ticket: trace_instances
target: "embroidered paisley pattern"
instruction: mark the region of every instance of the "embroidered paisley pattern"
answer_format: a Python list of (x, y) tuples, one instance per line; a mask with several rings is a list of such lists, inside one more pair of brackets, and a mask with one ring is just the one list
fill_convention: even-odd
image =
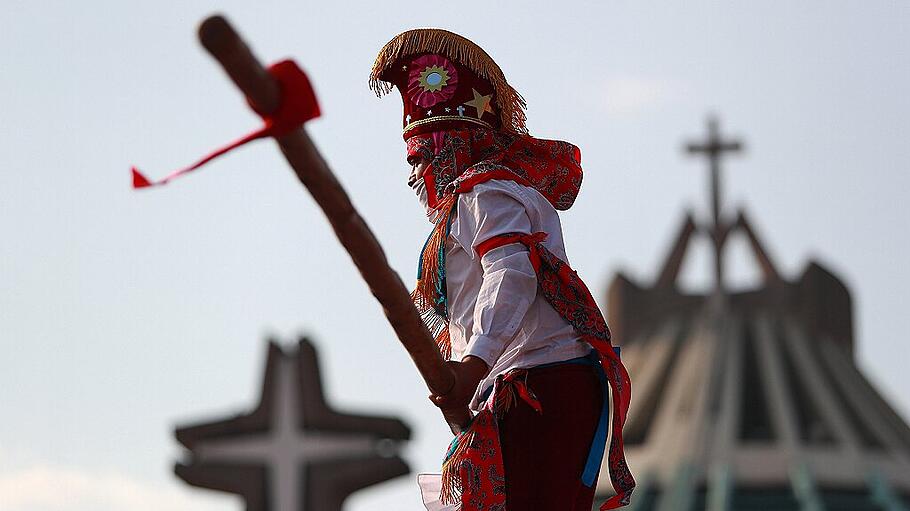
[(558, 211), (571, 208), (579, 192), (583, 176), (580, 161), (580, 149), (568, 142), (533, 138), (528, 135), (520, 135), (485, 129), (462, 129), (412, 136), (407, 141), (407, 156), (409, 163), (413, 164), (423, 159), (432, 162), (425, 177), (428, 193), (429, 204), (432, 209), (444, 196), (467, 191), (477, 184), (492, 179), (512, 180), (537, 189)]

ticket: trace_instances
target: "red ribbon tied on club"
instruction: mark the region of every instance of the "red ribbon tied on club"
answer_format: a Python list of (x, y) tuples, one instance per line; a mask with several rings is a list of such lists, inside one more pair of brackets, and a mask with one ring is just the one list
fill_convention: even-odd
[(259, 138), (272, 137), (279, 137), (289, 133), (300, 127), (307, 121), (320, 116), (320, 109), (309, 79), (302, 69), (293, 60), (283, 60), (268, 67), (267, 72), (278, 82), (282, 101), (276, 111), (268, 114), (256, 111), (265, 122), (261, 128), (209, 154), (191, 166), (178, 170), (157, 181), (149, 181), (136, 167), (132, 167), (132, 186), (136, 189), (165, 184), (182, 175), (195, 170), (217, 157)]

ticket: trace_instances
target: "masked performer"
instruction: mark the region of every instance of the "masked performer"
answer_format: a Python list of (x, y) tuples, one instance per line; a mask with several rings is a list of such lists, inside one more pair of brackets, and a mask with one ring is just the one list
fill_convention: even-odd
[(429, 396), (442, 409), (467, 405), (477, 413), (468, 429), (453, 440), (443, 463), (440, 500), (463, 510), (543, 511), (590, 510), (608, 436), (611, 440), (606, 462), (615, 493), (600, 509), (611, 509), (627, 504), (635, 484), (624, 458), (621, 432), (630, 398), (630, 383), (602, 315), (584, 283), (568, 265), (557, 210), (566, 210), (573, 204), (582, 180), (579, 149), (570, 143), (532, 138), (525, 130), (525, 100), (506, 81), (500, 68), (481, 48), (461, 36), (439, 29), (416, 29), (398, 35), (382, 48), (372, 70), (370, 85), (379, 96), (397, 86), (404, 100), (403, 131), (411, 171), (409, 180), (434, 226), (420, 256), (414, 301), (455, 373), (455, 386), (444, 395)]

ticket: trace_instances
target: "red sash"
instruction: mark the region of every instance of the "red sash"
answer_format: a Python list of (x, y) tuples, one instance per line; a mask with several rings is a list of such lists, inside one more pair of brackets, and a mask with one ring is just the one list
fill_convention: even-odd
[[(600, 506), (601, 511), (618, 508), (629, 503), (635, 482), (624, 457), (622, 431), (631, 398), (631, 383), (627, 372), (612, 344), (609, 328), (591, 293), (575, 271), (543, 246), (546, 233), (539, 232), (531, 234), (506, 234), (494, 237), (478, 245), (475, 249), (480, 257), (492, 249), (514, 243), (523, 243), (528, 249), (531, 262), (536, 271), (540, 287), (547, 300), (561, 316), (573, 325), (582, 338), (596, 350), (612, 390), (613, 415), (608, 460), (610, 480), (616, 494)], [(540, 406), (516, 377), (514, 371), (498, 379), (488, 403), (475, 419), (470, 428), (453, 441), (443, 468), (443, 485), (449, 489), (442, 493), (450, 502), (454, 501), (455, 493), (461, 492), (461, 511), (496, 509), (504, 509), (505, 497), (498, 479), (503, 473), (501, 455), (498, 448), (498, 432), (495, 419), (499, 412), (508, 408), (510, 400), (516, 395), (536, 408)]]

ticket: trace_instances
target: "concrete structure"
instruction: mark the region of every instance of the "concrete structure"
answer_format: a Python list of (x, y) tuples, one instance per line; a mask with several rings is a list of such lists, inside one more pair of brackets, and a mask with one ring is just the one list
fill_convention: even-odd
[[(629, 511), (784, 511), (788, 510), (903, 511), (910, 509), (910, 429), (855, 366), (851, 295), (843, 283), (817, 261), (809, 261), (799, 276), (791, 279), (781, 275), (742, 210), (732, 221), (725, 218), (720, 207), (719, 158), (723, 152), (741, 149), (740, 143), (722, 141), (712, 120), (706, 143), (688, 145), (689, 152), (706, 153), (711, 160), (713, 224), (699, 224), (687, 213), (659, 275), (649, 286), (636, 283), (619, 273), (608, 290), (608, 320), (616, 338), (623, 344), (623, 357), (633, 381), (633, 400), (625, 430), (628, 461), (639, 483)], [(683, 293), (675, 283), (692, 235), (706, 235), (714, 245), (715, 287), (704, 295)], [(739, 233), (748, 239), (764, 279), (757, 289), (732, 292), (723, 284), (723, 256), (726, 239)], [(609, 495), (609, 478), (603, 473), (598, 490)]]
[(244, 499), (247, 511), (339, 511), (345, 498), (356, 490), (409, 473), (409, 468), (398, 455), (400, 443), (410, 438), (410, 429), (398, 419), (339, 413), (330, 408), (324, 398), (315, 347), (305, 338), (300, 340), (296, 350), (285, 351), (275, 342), (269, 343), (260, 401), (252, 412), (209, 422), (179, 427), (174, 431), (178, 441), (189, 450), (186, 461), (175, 464), (176, 475), (191, 485), (238, 494)]

